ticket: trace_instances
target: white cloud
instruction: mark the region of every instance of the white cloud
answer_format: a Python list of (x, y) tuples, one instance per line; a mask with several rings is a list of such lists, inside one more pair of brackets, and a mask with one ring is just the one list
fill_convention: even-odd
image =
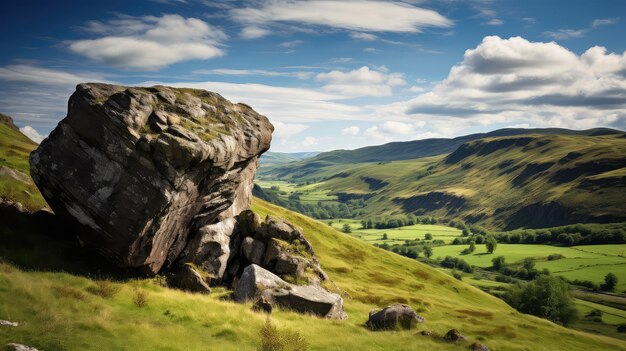
[(316, 145), (317, 143), (317, 139), (311, 136), (306, 136), (303, 140), (302, 145), (306, 147)]
[(286, 123), (279, 121), (273, 123), (275, 128), (274, 133), (275, 136), (282, 139), (287, 139), (291, 137), (300, 133), (310, 127), (308, 125), (293, 123)]
[(597, 19), (592, 22), (592, 27), (596, 28), (597, 27), (605, 25), (609, 25), (616, 24), (618, 21), (619, 23), (620, 18), (608, 18), (604, 19)]
[(240, 37), (244, 38), (245, 39), (255, 39), (263, 37), (268, 35), (271, 34), (271, 31), (265, 28), (264, 28), (257, 26), (252, 25), (250, 26), (246, 26), (241, 30)]
[(71, 51), (103, 63), (114, 66), (144, 70), (155, 70), (178, 62), (190, 60), (204, 60), (224, 55), (224, 51), (220, 48), (221, 44), (227, 37), (223, 31), (199, 19), (193, 18), (184, 18), (178, 15), (165, 15), (161, 17), (148, 16), (140, 17), (124, 17), (104, 23), (95, 21), (89, 22), (85, 29), (90, 32), (106, 36), (95, 39), (76, 40), (70, 43), (69, 47)]
[(325, 73), (321, 73), (316, 76), (316, 80), (322, 82), (327, 82), (323, 87), (324, 90), (338, 93), (350, 96), (387, 96), (391, 95), (393, 87), (404, 85), (406, 84), (402, 74), (398, 73), (389, 73), (384, 66), (375, 69), (371, 69), (364, 65), (363, 67), (347, 72), (337, 70)]
[(373, 48), (364, 48), (363, 51), (367, 53), (373, 53), (375, 54), (383, 52), (384, 51), (379, 49)]
[(542, 35), (550, 38), (558, 40), (562, 40), (574, 38), (578, 38), (583, 36), (589, 31), (586, 29), (560, 29), (556, 31), (546, 31), (542, 33)]
[(349, 127), (342, 129), (341, 133), (342, 135), (355, 136), (359, 134), (360, 130), (360, 128), (356, 126), (353, 126)]
[(495, 26), (502, 25), (504, 24), (503, 20), (496, 18), (494, 18), (489, 20), (485, 22), (484, 21), (484, 25), (488, 25)]
[(409, 119), (428, 120), (431, 127), (438, 128), (447, 125), (462, 129), (471, 126), (484, 126), (496, 123), (506, 124), (527, 123), (533, 126), (548, 126), (581, 129), (602, 126), (621, 128), (626, 127), (626, 59), (626, 53), (621, 54), (609, 53), (602, 47), (590, 48), (580, 56), (555, 43), (532, 42), (520, 37), (505, 39), (495, 36), (485, 37), (478, 47), (466, 51), (462, 62), (451, 68), (448, 77), (426, 92), (409, 101), (390, 104), (379, 108), (375, 114), (388, 119), (405, 120)]
[(271, 77), (278, 76), (294, 77), (303, 80), (308, 79), (315, 73), (303, 71), (289, 72), (274, 71), (257, 69), (210, 69), (208, 70), (198, 70), (191, 72), (195, 74), (212, 75), (251, 76), (267, 76)]
[(393, 138), (386, 136), (382, 133), (378, 127), (374, 126), (371, 127), (366, 129), (364, 133), (367, 137), (376, 142), (389, 142), (393, 140)]
[(420, 93), (426, 90), (424, 87), (415, 86), (411, 86), (408, 90), (411, 92), (418, 93)]
[(422, 8), (399, 2), (363, 1), (304, 1), (268, 0), (261, 2), (260, 6), (234, 9), (230, 12), (233, 19), (242, 23), (254, 25), (266, 25), (283, 22), (292, 22), (324, 26), (347, 30), (373, 32), (419, 32), (426, 27), (451, 27), (453, 22), (435, 11)]
[(20, 127), (20, 131), (30, 139), (38, 144), (42, 142), (45, 137), (32, 127), (27, 125), (21, 128)]
[(94, 81), (103, 81), (103, 76), (92, 73), (74, 73), (53, 69), (45, 68), (29, 65), (19, 64), (21, 65), (11, 65), (0, 67), (0, 81), (13, 82), (17, 82), (33, 84), (61, 86), (73, 86), (83, 82)]
[(421, 128), (426, 124), (422, 121), (413, 124), (394, 121), (387, 121), (382, 124), (380, 129), (386, 132), (391, 134), (404, 135), (414, 134), (416, 128)]
[(278, 45), (285, 48), (294, 48), (304, 43), (302, 40), (293, 40), (291, 41), (287, 41), (280, 44)]
[(376, 35), (368, 33), (358, 32), (351, 32), (350, 35), (351, 38), (356, 40), (369, 41), (373, 41), (378, 39), (378, 37)]

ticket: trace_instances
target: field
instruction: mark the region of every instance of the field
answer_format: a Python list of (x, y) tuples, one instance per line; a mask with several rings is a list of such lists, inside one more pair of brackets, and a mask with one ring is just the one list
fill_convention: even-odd
[[(321, 264), (332, 279), (331, 288), (344, 296), (346, 309), (350, 317), (347, 321), (331, 321), (279, 310), (272, 313), (271, 319), (279, 329), (297, 331), (308, 341), (311, 350), (347, 349), (370, 350), (414, 350), (417, 345), (428, 350), (464, 350), (468, 344), (452, 345), (434, 338), (417, 335), (412, 331), (370, 332), (363, 325), (370, 310), (393, 302), (409, 303), (428, 321), (419, 327), (441, 334), (451, 328), (459, 329), (471, 341), (480, 340), (494, 350), (626, 350), (626, 344), (618, 340), (564, 328), (544, 320), (516, 312), (500, 300), (429, 266), (374, 247), (362, 241), (337, 232), (324, 224), (255, 199), (253, 209), (263, 215), (270, 214), (286, 218), (301, 227), (314, 246)], [(153, 280), (119, 280), (112, 284), (119, 292), (110, 297), (104, 296), (92, 278), (60, 272), (21, 269), (6, 263), (0, 265), (0, 318), (21, 321), (21, 326), (14, 329), (0, 328), (0, 343), (21, 342), (46, 350), (173, 350), (177, 349), (194, 350), (214, 349), (227, 350), (253, 350), (259, 346), (259, 331), (266, 318), (263, 314), (251, 312), (250, 305), (239, 305), (224, 299), (228, 292), (220, 288), (210, 295), (191, 294), (162, 287)], [(56, 241), (42, 242), (47, 248), (47, 254), (55, 253)], [(139, 307), (135, 302), (139, 293), (147, 296), (146, 306)], [(32, 250), (26, 263), (38, 260), (36, 248), (29, 247), (24, 250)], [(13, 233), (19, 238), (24, 233)]]
[(279, 196), (284, 200), (288, 200), (290, 194), (297, 192), (301, 194), (300, 199), (301, 203), (317, 204), (320, 201), (338, 204), (336, 196), (330, 195), (328, 190), (319, 189), (321, 184), (317, 183), (306, 185), (307, 184), (301, 185), (284, 181), (255, 180), (255, 183), (263, 188), (270, 188), (274, 186), (279, 188), (281, 192), (285, 192)]
[[(384, 243), (393, 244), (400, 244), (407, 240), (413, 240), (417, 239), (424, 240), (426, 232), (432, 234), (432, 240), (442, 240), (446, 243), (450, 243), (455, 237), (461, 237), (461, 231), (459, 229), (441, 225), (429, 225), (419, 224), (389, 229), (361, 229), (361, 221), (357, 220), (342, 219), (326, 220), (325, 223), (332, 222), (332, 227), (341, 231), (345, 223), (349, 224), (352, 229), (351, 235), (358, 238), (373, 244), (380, 244)], [(387, 240), (382, 239), (383, 234), (387, 234)]]
[[(622, 252), (626, 251), (626, 244), (618, 245), (604, 245), (561, 247), (548, 245), (504, 244), (498, 244), (496, 251), (492, 254), (488, 254), (484, 245), (476, 245), (476, 250), (473, 254), (463, 255), (459, 254), (467, 245), (453, 245), (437, 247), (433, 249), (433, 258), (449, 256), (460, 257), (472, 265), (483, 267), (490, 267), (492, 258), (499, 256), (504, 256), (507, 263), (514, 263), (528, 257), (537, 258), (536, 267), (540, 269), (547, 268), (551, 273), (563, 276), (569, 279), (589, 280), (600, 284), (607, 273), (612, 272), (618, 276), (619, 282), (617, 290), (622, 291), (626, 290), (626, 257), (622, 256)], [(546, 259), (549, 254), (562, 254), (564, 258), (551, 261)]]

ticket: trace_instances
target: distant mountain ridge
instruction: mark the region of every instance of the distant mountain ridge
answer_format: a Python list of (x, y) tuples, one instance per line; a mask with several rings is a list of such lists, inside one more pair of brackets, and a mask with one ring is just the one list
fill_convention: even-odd
[(611, 129), (600, 128), (582, 131), (574, 131), (563, 129), (507, 129), (450, 139), (436, 139), (388, 144), (349, 151), (336, 151), (324, 153), (312, 158), (284, 165), (264, 174), (266, 180), (282, 180), (307, 185), (307, 192), (321, 191), (336, 196), (340, 202), (361, 198), (367, 205), (360, 210), (362, 216), (372, 218), (407, 214), (426, 215), (449, 219), (461, 219), (470, 223), (477, 223), (496, 229), (537, 228), (583, 222), (620, 222), (626, 220), (626, 208), (623, 201), (626, 196), (626, 133)]

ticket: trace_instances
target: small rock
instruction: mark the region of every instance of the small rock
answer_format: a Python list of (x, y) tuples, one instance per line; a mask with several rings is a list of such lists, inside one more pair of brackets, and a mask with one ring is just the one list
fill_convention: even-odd
[(273, 307), (271, 303), (264, 297), (260, 297), (253, 305), (252, 310), (255, 311), (261, 311), (270, 314), (272, 313)]
[(19, 324), (18, 322), (14, 322), (6, 320), (0, 320), (0, 326), (17, 327), (19, 326)]
[(466, 340), (465, 336), (462, 335), (459, 331), (455, 329), (450, 329), (444, 336), (444, 340), (450, 342), (454, 342)]
[(39, 351), (36, 348), (21, 344), (14, 343), (10, 343), (6, 345), (5, 350), (8, 351)]
[(258, 265), (262, 264), (263, 257), (265, 250), (265, 244), (261, 241), (255, 239), (251, 237), (246, 237), (242, 243), (242, 251), (246, 259), (250, 262)]
[(469, 346), (469, 349), (473, 351), (490, 351), (488, 347), (478, 342), (475, 342)]
[(417, 314), (411, 307), (403, 304), (394, 304), (384, 308), (384, 309), (377, 311), (371, 311), (366, 325), (373, 330), (393, 329), (398, 326), (404, 329), (410, 329), (418, 323), (424, 322), (426, 320)]
[(435, 334), (431, 331), (427, 330), (423, 330), (417, 333), (418, 334), (424, 336), (432, 336)]

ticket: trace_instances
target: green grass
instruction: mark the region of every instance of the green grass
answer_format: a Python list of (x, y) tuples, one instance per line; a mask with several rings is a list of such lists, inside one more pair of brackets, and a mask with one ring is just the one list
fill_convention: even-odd
[(39, 191), (30, 178), (28, 159), (30, 152), (36, 148), (37, 144), (32, 141), (18, 131), (11, 128), (4, 123), (0, 123), (0, 167), (5, 167), (17, 172), (20, 176), (25, 178), (25, 180), (16, 179), (4, 176), (0, 176), (0, 198), (12, 199), (21, 203), (29, 210), (37, 210), (43, 207), (47, 206)]
[[(424, 240), (426, 232), (432, 234), (432, 240), (442, 240), (446, 243), (450, 243), (455, 237), (461, 237), (461, 230), (443, 225), (433, 225), (419, 224), (389, 229), (361, 229), (362, 225), (360, 220), (344, 219), (333, 219), (331, 220), (325, 220), (325, 223), (332, 222), (332, 227), (340, 231), (343, 229), (343, 225), (347, 223), (351, 226), (352, 230), (351, 235), (358, 238), (373, 244), (380, 244), (384, 243), (393, 244), (400, 244), (407, 240), (413, 240), (417, 239)], [(383, 240), (382, 237), (386, 232), (388, 240)]]
[(309, 185), (303, 184), (301, 185), (294, 183), (283, 181), (255, 180), (255, 183), (264, 188), (270, 188), (274, 186), (278, 187), (283, 194), (279, 195), (282, 199), (288, 201), (289, 195), (296, 192), (300, 194), (300, 202), (303, 203), (316, 204), (320, 201), (338, 204), (337, 200), (337, 196), (330, 195), (328, 190), (321, 189), (324, 183), (308, 184)]
[[(479, 339), (494, 350), (626, 350), (626, 343), (611, 338), (588, 334), (561, 327), (548, 321), (518, 313), (498, 299), (431, 267), (380, 249), (334, 230), (327, 225), (255, 199), (253, 209), (263, 215), (270, 214), (285, 218), (301, 227), (313, 245), (320, 262), (332, 280), (328, 287), (344, 296), (349, 319), (345, 321), (327, 320), (280, 310), (275, 311), (271, 317), (277, 328), (300, 332), (314, 350), (350, 349), (355, 350), (414, 350), (417, 344), (421, 350), (464, 350), (469, 344), (448, 344), (433, 338), (416, 335), (414, 331), (372, 332), (363, 327), (370, 310), (394, 302), (408, 303), (428, 320), (418, 329), (427, 329), (443, 335), (450, 328), (457, 328), (472, 341)], [(2, 263), (0, 267), (0, 318), (23, 322), (16, 329), (0, 328), (0, 344), (20, 342), (46, 350), (203, 350), (207, 349), (234, 350), (254, 350), (259, 344), (259, 333), (266, 316), (251, 311), (249, 304), (241, 305), (222, 299), (228, 293), (220, 288), (210, 295), (192, 294), (159, 286), (149, 280), (122, 280), (118, 282), (119, 292), (109, 299), (94, 294), (95, 281), (87, 277), (52, 271), (27, 271)], [(139, 289), (147, 295), (147, 304), (139, 308), (133, 301)], [(52, 239), (46, 246), (50, 248), (56, 244)]]
[[(492, 258), (499, 256), (504, 256), (507, 263), (516, 263), (528, 257), (537, 258), (536, 267), (540, 269), (547, 268), (554, 274), (562, 276), (572, 280), (576, 279), (585, 280), (601, 283), (607, 273), (612, 272), (618, 276), (619, 282), (617, 288), (620, 292), (626, 290), (626, 257), (617, 256), (626, 249), (626, 244), (616, 245), (604, 245), (561, 247), (556, 246), (532, 244), (498, 244), (496, 251), (492, 254), (488, 254), (484, 245), (478, 245), (474, 253), (467, 255), (459, 254), (468, 245), (452, 245), (433, 248), (433, 258), (449, 256), (460, 257), (472, 265), (480, 267), (490, 267)], [(548, 262), (545, 258), (551, 254), (561, 254), (565, 258)], [(605, 252), (611, 252), (616, 254), (609, 254)]]

